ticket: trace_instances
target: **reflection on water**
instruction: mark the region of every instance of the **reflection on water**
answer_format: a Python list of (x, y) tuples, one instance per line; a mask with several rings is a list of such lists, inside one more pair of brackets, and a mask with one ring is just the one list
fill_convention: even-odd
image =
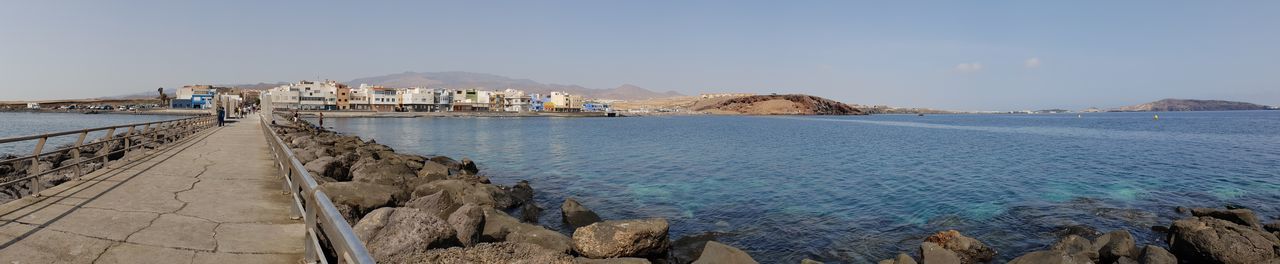
[[(996, 247), (1004, 259), (1049, 245), (1059, 227), (1083, 224), (1100, 230), (1127, 229), (1142, 243), (1160, 242), (1148, 227), (1174, 218), (1173, 206), (1216, 206), (1230, 202), (1251, 207), (1265, 217), (1280, 217), (1280, 174), (1275, 161), (1280, 160), (1280, 111), (1163, 113), (1157, 122), (1144, 113), (1112, 113), (1076, 115), (966, 115), (823, 117), (757, 117), (707, 116), (623, 118), (497, 118), (337, 119), (332, 122), (338, 131), (374, 138), (403, 152), (473, 158), (494, 182), (509, 185), (521, 179), (530, 179), (541, 207), (554, 208), (570, 195), (608, 219), (668, 217), (673, 237), (712, 231), (732, 233), (721, 240), (745, 249), (763, 263), (793, 263), (805, 257), (824, 261), (866, 263), (890, 257), (900, 251), (914, 252), (923, 236), (942, 229), (959, 229)], [(563, 230), (557, 213), (545, 213), (541, 224)]]

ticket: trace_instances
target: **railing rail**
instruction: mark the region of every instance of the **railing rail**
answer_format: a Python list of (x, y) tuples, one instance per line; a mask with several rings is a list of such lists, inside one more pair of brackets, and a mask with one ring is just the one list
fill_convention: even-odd
[[(37, 195), (46, 186), (39, 180), (44, 176), (73, 169), (75, 174), (74, 181), (90, 171), (84, 168), (86, 163), (98, 161), (105, 167), (111, 156), (162, 143), (174, 141), (217, 124), (214, 116), (197, 116), (170, 120), (120, 125), (4, 138), (0, 138), (0, 144), (5, 144), (29, 141), (36, 141), (31, 154), (0, 160), (0, 165), (7, 165), (11, 168), (18, 168), (19, 163), (27, 162), (25, 177), (17, 170), (9, 172), (18, 176), (14, 179), (6, 179), (0, 183), (0, 190), (15, 190), (14, 186), (26, 181), (30, 183), (25, 193), (16, 193), (23, 197)], [(50, 138), (78, 134), (74, 144), (49, 151), (44, 150)], [(41, 167), (42, 157), (70, 152), (71, 158), (54, 164), (46, 169)], [(96, 142), (85, 143), (89, 133), (105, 132)], [(97, 148), (92, 157), (82, 158), (82, 151), (88, 148)], [(124, 134), (117, 135), (115, 131), (119, 129), (127, 130)], [(157, 138), (158, 134), (170, 138)], [(12, 175), (6, 175), (2, 178), (12, 178)], [(122, 144), (121, 148), (115, 149)]]
[[(306, 227), (304, 262), (309, 263), (327, 263), (331, 257), (341, 263), (375, 264), (374, 261), (363, 244), (355, 234), (350, 224), (341, 215), (325, 193), (319, 189), (319, 185), (296, 157), (294, 153), (275, 131), (272, 120), (274, 116), (270, 114), (263, 114), (260, 120), (266, 138), (276, 164), (284, 177), (283, 188), (294, 199), (294, 206), (291, 211), (291, 216), (303, 219)], [(323, 247), (325, 242), (334, 251), (332, 256), (328, 256)]]

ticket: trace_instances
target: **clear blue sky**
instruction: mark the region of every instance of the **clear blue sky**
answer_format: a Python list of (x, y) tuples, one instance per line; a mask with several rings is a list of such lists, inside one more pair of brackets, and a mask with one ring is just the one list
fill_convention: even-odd
[(1167, 97), (1240, 100), (1280, 106), (1280, 1), (832, 1), (455, 1), (450, 3), (267, 1), (4, 1), (0, 8), (0, 100), (111, 96), (195, 83), (225, 84), (288, 81), (321, 78), (342, 80), (407, 71), (471, 71), (595, 88), (609, 88), (628, 83), (655, 90), (674, 90), (689, 94), (708, 92), (808, 93), (852, 103), (976, 110), (1108, 107), (1144, 102)]

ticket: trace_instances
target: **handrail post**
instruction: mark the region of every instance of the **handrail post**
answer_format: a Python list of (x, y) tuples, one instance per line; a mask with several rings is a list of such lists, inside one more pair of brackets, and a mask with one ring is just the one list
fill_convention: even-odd
[[(317, 213), (315, 206), (308, 204), (305, 209), (304, 222), (305, 237), (310, 238), (312, 234), (316, 234), (317, 227), (316, 223)], [(306, 242), (305, 244), (304, 263), (318, 263), (317, 256), (317, 250), (312, 242)], [(303, 199), (304, 202), (311, 199)], [(310, 197), (308, 198), (314, 199), (314, 197)]]
[(122, 159), (129, 160), (133, 160), (124, 156), (130, 152), (131, 142), (131, 138), (135, 131), (135, 126), (130, 126), (124, 136), (123, 139), (124, 146), (122, 154)]
[(39, 175), (41, 171), (39, 164), (40, 155), (46, 142), (48, 137), (41, 137), (36, 145), (34, 150), (30, 168), (28, 170), (28, 174), (33, 176), (30, 182), (30, 196), (38, 196), (39, 192), (43, 189), (40, 183)]
[(143, 138), (138, 141), (141, 145), (140, 149), (145, 150), (147, 146), (151, 143), (151, 140), (153, 140), (152, 129), (151, 130), (152, 124), (148, 124), (143, 127), (141, 134)]
[(110, 150), (113, 146), (111, 144), (115, 142), (110, 141), (114, 134), (115, 128), (109, 128), (103, 138), (103, 143), (101, 148), (97, 154), (102, 156), (102, 162), (104, 167), (106, 167), (106, 164), (109, 160), (109, 156)]
[(86, 130), (80, 134), (72, 150), (72, 156), (76, 163), (75, 169), (76, 171), (76, 175), (75, 180), (80, 180), (84, 173), (82, 168), (84, 161), (80, 159), (81, 153), (80, 149), (89, 132)]

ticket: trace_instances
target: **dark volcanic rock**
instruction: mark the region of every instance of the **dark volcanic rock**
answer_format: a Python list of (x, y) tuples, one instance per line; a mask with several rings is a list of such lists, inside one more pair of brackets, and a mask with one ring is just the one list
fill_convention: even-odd
[(483, 243), (468, 247), (455, 247), (444, 249), (434, 249), (420, 253), (399, 255), (385, 261), (378, 259), (378, 263), (403, 264), (444, 263), (504, 263), (527, 264), (568, 264), (575, 263), (572, 257), (564, 253), (548, 250), (536, 245), (521, 243), (498, 242), (500, 243)]
[(437, 191), (436, 193), (415, 198), (406, 203), (404, 207), (416, 208), (437, 216), (442, 218), (446, 218), (463, 205), (459, 203), (446, 191)]
[(895, 258), (891, 259), (882, 260), (877, 263), (879, 264), (917, 264), (917, 262), (905, 253), (899, 253)]
[(758, 263), (745, 252), (736, 248), (713, 241), (707, 241), (700, 257), (692, 263), (699, 264), (715, 264), (724, 263), (747, 264), (751, 264)]
[(353, 181), (363, 182), (403, 187), (412, 178), (416, 177), (416, 173), (407, 165), (402, 160), (387, 159), (376, 160), (365, 158), (360, 160), (351, 167), (351, 176)]
[(472, 246), (480, 241), (480, 235), (483, 229), (484, 219), (484, 213), (482, 207), (469, 204), (458, 208), (448, 217), (447, 222), (453, 227), (457, 234), (457, 238), (463, 246)]
[(1235, 223), (1249, 227), (1261, 229), (1263, 226), (1251, 210), (1245, 209), (1230, 209), (1226, 210), (1211, 208), (1193, 208), (1191, 211), (1192, 215), (1198, 217), (1211, 217), (1229, 221)]
[(720, 237), (726, 236), (729, 234), (714, 232), (707, 232), (705, 233), (685, 236), (678, 239), (673, 242), (670, 254), (676, 264), (685, 264), (690, 263), (697, 259), (701, 255), (707, 241), (714, 241)]
[(1140, 263), (1145, 264), (1178, 264), (1177, 258), (1174, 255), (1163, 248), (1150, 245), (1143, 248), (1143, 253), (1138, 259)]
[(452, 246), (457, 244), (455, 231), (446, 221), (417, 209), (411, 208), (381, 208), (368, 214), (353, 228), (357, 236), (364, 244), (374, 259), (381, 262), (392, 259), (399, 255), (424, 252), (432, 248), (438, 248)]
[(526, 203), (520, 207), (521, 215), (521, 222), (532, 223), (537, 224), (540, 216), (543, 210), (540, 206), (539, 208), (535, 203), (529, 202), (531, 203)]
[(511, 197), (515, 200), (517, 204), (523, 204), (533, 202), (534, 192), (528, 181), (524, 180), (521, 180), (510, 189)]
[(1138, 253), (1134, 239), (1129, 232), (1121, 230), (1106, 233), (1093, 242), (1093, 247), (1097, 249), (1099, 260), (1103, 263), (1111, 263), (1116, 261), (1123, 257), (1127, 257), (1132, 258), (1137, 257)]
[(1169, 251), (1175, 255), (1181, 261), (1192, 263), (1223, 263), (1230, 264), (1263, 263), (1278, 257), (1276, 252), (1280, 244), (1276, 236), (1261, 231), (1255, 228), (1245, 226), (1226, 220), (1209, 217), (1195, 217), (1174, 221), (1170, 229), (1168, 241), (1170, 246)]
[(578, 257), (574, 259), (574, 264), (648, 264), (652, 263), (648, 260), (643, 258), (621, 258), (599, 259), (594, 259), (588, 258)]
[(477, 165), (471, 160), (467, 158), (463, 158), (461, 162), (459, 170), (465, 174), (475, 174), (479, 172)]
[(1089, 240), (1075, 235), (1070, 235), (1061, 239), (1049, 248), (1050, 250), (1061, 251), (1073, 256), (1074, 257), (1080, 259), (1098, 259), (1098, 253)]
[(670, 244), (668, 237), (668, 223), (665, 219), (657, 218), (650, 219), (628, 220), (614, 220), (600, 222), (577, 229), (572, 235), (573, 249), (583, 256), (593, 258), (637, 257), (660, 256), (666, 252)]
[(591, 210), (582, 205), (572, 198), (566, 198), (561, 207), (563, 222), (567, 224), (574, 229), (592, 224), (601, 221), (601, 218)]
[(924, 241), (935, 243), (945, 249), (955, 252), (957, 256), (961, 259), (961, 263), (971, 263), (988, 262), (998, 253), (994, 250), (983, 243), (975, 239), (964, 236), (954, 229), (933, 234)]
[(921, 255), (921, 262), (924, 264), (959, 264), (963, 263), (960, 257), (955, 252), (948, 250), (937, 244), (932, 242), (923, 242), (920, 247)]
[(1044, 251), (1037, 251), (1026, 254), (1016, 258), (1007, 263), (1010, 264), (1090, 264), (1094, 263), (1090, 259), (1079, 256), (1068, 254), (1067, 252), (1054, 250), (1046, 250)]
[(350, 168), (343, 161), (331, 156), (324, 156), (307, 163), (304, 168), (315, 176), (326, 177), (339, 181), (350, 181)]
[(489, 242), (496, 242), (500, 241), (529, 243), (538, 245), (547, 249), (555, 251), (568, 253), (572, 248), (572, 241), (567, 236), (540, 226), (523, 223), (507, 214), (492, 208), (484, 208), (485, 220), (481, 237), (482, 241)]
[(350, 207), (353, 219), (359, 219), (363, 214), (379, 208), (393, 206), (398, 199), (402, 199), (407, 196), (401, 189), (391, 186), (359, 182), (332, 182), (322, 184), (320, 189), (326, 194), (335, 205), (344, 205)]

